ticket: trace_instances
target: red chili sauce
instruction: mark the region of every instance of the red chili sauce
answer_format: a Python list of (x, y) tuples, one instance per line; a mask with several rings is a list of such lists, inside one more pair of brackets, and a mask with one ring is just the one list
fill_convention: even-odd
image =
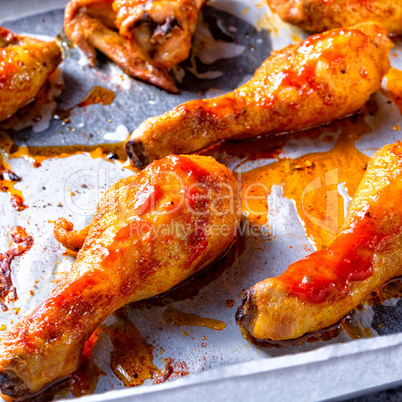
[(401, 232), (401, 225), (390, 225), (389, 230), (378, 231), (378, 223), (386, 219), (387, 210), (383, 211), (378, 208), (368, 208), (364, 216), (348, 229), (339, 234), (332, 244), (325, 249), (320, 250), (293, 264), (280, 277), (288, 286), (288, 291), (308, 302), (315, 303), (322, 303), (336, 297), (344, 298), (348, 295), (350, 282), (365, 280), (373, 274), (373, 261), (375, 253), (385, 244), (386, 240)]

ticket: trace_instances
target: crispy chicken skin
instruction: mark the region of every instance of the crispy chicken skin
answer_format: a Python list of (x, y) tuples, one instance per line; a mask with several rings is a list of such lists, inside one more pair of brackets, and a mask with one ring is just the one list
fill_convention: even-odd
[(272, 10), (278, 14), (283, 21), (293, 24), (310, 31), (321, 32), (331, 29), (347, 26), (350, 26), (367, 21), (374, 21), (381, 22), (390, 33), (398, 35), (402, 34), (402, 0), (295, 0), (267, 0), (268, 3)]
[(304, 334), (316, 331), (334, 324), (363, 301), (372, 292), (382, 287), (385, 282), (394, 277), (402, 275), (402, 207), (400, 202), (402, 195), (402, 143), (397, 143), (383, 148), (374, 155), (351, 203), (343, 226), (332, 244), (289, 266), (288, 270), (278, 277), (265, 279), (247, 291), (237, 313), (237, 323), (243, 327), (256, 339), (284, 340), (298, 338)]
[(313, 36), (304, 41), (273, 53), (256, 72), (253, 78), (244, 85), (230, 93), (216, 98), (190, 101), (162, 115), (148, 119), (139, 128), (134, 131), (126, 144), (127, 153), (137, 167), (142, 168), (152, 161), (171, 153), (185, 154), (198, 151), (222, 140), (251, 138), (264, 134), (275, 134), (288, 131), (307, 129), (356, 112), (361, 108), (373, 93), (380, 89), (382, 78), (389, 68), (388, 55), (392, 45), (383, 26), (379, 23), (370, 22)]
[(0, 28), (0, 121), (5, 120), (34, 99), (37, 95), (42, 87), (61, 61), (61, 51), (55, 42), (45, 42), (27, 37), (22, 37), (12, 33), (1, 26)]
[(44, 303), (0, 338), (0, 387), (3, 394), (14, 398), (21, 397), (37, 392), (50, 383), (64, 378), (77, 368), (83, 346), (92, 333), (107, 316), (125, 304), (153, 296), (166, 291), (211, 263), (225, 251), (233, 242), (240, 219), (240, 206), (236, 180), (230, 171), (210, 157), (194, 156), (170, 156), (152, 164), (146, 169), (138, 174), (119, 181), (107, 192), (100, 202), (83, 245), (72, 269)]
[(106, 55), (118, 65), (124, 72), (133, 77), (152, 84), (158, 87), (162, 88), (171, 93), (179, 93), (172, 79), (165, 69), (159, 67), (139, 49), (135, 49), (131, 46), (129, 41), (124, 38), (117, 32), (114, 24), (115, 14), (112, 8), (112, 2), (104, 0), (72, 0), (66, 5), (65, 14), (64, 26), (67, 37), (80, 47), (90, 60), (90, 64), (93, 66), (96, 59), (96, 48)]
[(120, 34), (130, 42), (135, 49), (139, 47), (157, 64), (166, 68), (170, 68), (185, 60), (189, 55), (191, 47), (191, 41), (196, 27), (199, 11), (206, 0), (115, 0), (113, 4), (113, 8), (116, 12), (116, 24), (119, 29)]

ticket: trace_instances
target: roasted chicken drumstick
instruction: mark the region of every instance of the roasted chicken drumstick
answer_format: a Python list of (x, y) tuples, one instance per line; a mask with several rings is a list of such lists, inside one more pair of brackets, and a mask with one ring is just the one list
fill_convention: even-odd
[(52, 382), (65, 378), (78, 366), (81, 351), (86, 341), (103, 320), (114, 311), (126, 304), (156, 295), (166, 291), (211, 263), (225, 251), (233, 242), (240, 219), (240, 209), (236, 180), (231, 172), (212, 158), (199, 156), (170, 156), (154, 163), (138, 174), (119, 181), (105, 194), (91, 223), (88, 234), (72, 269), (44, 303), (0, 338), (0, 387), (3, 394), (15, 398), (33, 394)]
[(40, 90), (61, 61), (61, 51), (55, 42), (45, 42), (28, 37), (21, 37), (0, 26), (0, 121), (5, 120), (34, 99), (38, 94)]
[(382, 24), (369, 22), (346, 29), (333, 30), (320, 35), (313, 36), (302, 42), (273, 53), (256, 72), (253, 78), (244, 85), (230, 93), (216, 98), (190, 101), (160, 116), (148, 119), (139, 128), (134, 131), (126, 145), (127, 153), (137, 167), (143, 167), (154, 160), (172, 153), (192, 153), (223, 140), (252, 138), (264, 134), (272, 134), (310, 128), (358, 111), (375, 91), (380, 90), (382, 78), (389, 68), (388, 55), (392, 45)]
[(344, 223), (337, 237), (326, 249), (320, 250), (293, 264), (280, 277), (270, 278), (260, 282), (246, 292), (237, 314), (237, 323), (246, 329), (254, 338), (261, 339), (280, 340), (295, 339), (305, 334), (325, 328), (337, 322), (391, 278), (402, 275), (402, 207), (400, 202), (402, 195), (402, 143), (397, 143), (383, 148), (374, 155), (351, 203)]
[(350, 26), (367, 21), (377, 21), (382, 23), (390, 33), (398, 35), (402, 34), (402, 0), (330, 0), (267, 0), (269, 5), (273, 11), (277, 13), (283, 21), (293, 24), (310, 31), (321, 32), (327, 30), (346, 26)]

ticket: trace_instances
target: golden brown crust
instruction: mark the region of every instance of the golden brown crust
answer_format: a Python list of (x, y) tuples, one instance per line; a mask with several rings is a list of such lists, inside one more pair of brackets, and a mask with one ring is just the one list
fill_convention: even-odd
[[(240, 219), (240, 205), (236, 180), (231, 172), (212, 158), (199, 156), (183, 157), (170, 156), (151, 165), (141, 173), (116, 182), (100, 201), (88, 233), (73, 268), (44, 303), (0, 338), (0, 389), (13, 397), (36, 392), (51, 382), (62, 379), (77, 367), (82, 347), (95, 329), (109, 314), (129, 302), (137, 301), (166, 291), (211, 263), (231, 245), (235, 237)], [(19, 378), (18, 383), (13, 380)]]
[[(321, 258), (322, 271), (326, 269), (330, 272), (337, 263), (350, 258), (347, 250), (348, 238), (351, 242), (353, 234), (362, 223), (370, 225), (375, 234), (369, 238), (371, 244), (367, 244), (361, 249), (353, 250), (353, 253), (366, 254), (380, 236), (386, 235), (375, 247), (371, 265), (368, 269), (369, 276), (362, 280), (351, 281), (340, 291), (320, 303), (310, 301), (300, 295), (294, 294), (290, 291), (287, 272), (276, 278), (269, 278), (258, 283), (247, 292), (237, 314), (237, 323), (242, 326), (254, 337), (258, 339), (284, 340), (298, 338), (306, 333), (313, 332), (328, 327), (337, 322), (350, 311), (366, 299), (369, 294), (380, 287), (388, 280), (402, 274), (402, 211), (399, 200), (402, 194), (402, 143), (397, 143), (383, 148), (373, 156), (348, 211), (343, 227), (335, 240), (327, 249), (332, 256), (329, 260)], [(291, 265), (289, 269), (302, 262), (306, 270), (315, 260), (315, 256), (323, 251), (318, 251), (305, 259)], [(332, 247), (343, 236), (344, 254), (338, 254)]]
[(223, 140), (252, 138), (264, 134), (275, 134), (288, 131), (307, 129), (356, 112), (361, 108), (373, 93), (380, 89), (382, 78), (389, 68), (388, 55), (392, 45), (383, 26), (378, 23), (366, 23), (347, 29), (336, 30), (313, 36), (302, 42), (273, 53), (262, 65), (249, 82), (232, 92), (214, 99), (195, 100), (185, 103), (162, 115), (148, 119), (139, 128), (134, 131), (126, 145), (127, 153), (137, 167), (143, 167), (154, 160), (171, 153), (192, 153)]
[(390, 33), (398, 35), (402, 34), (402, 0), (329, 0), (268, 0), (268, 3), (272, 10), (278, 14), (283, 21), (293, 24), (310, 31), (317, 32), (322, 32), (331, 29), (350, 26), (367, 21), (376, 21), (382, 23)]
[(21, 37), (8, 31), (7, 29), (0, 27), (0, 107), (0, 121), (5, 120), (34, 99), (38, 94), (40, 90), (61, 61), (61, 51), (55, 42), (45, 42), (27, 37)]

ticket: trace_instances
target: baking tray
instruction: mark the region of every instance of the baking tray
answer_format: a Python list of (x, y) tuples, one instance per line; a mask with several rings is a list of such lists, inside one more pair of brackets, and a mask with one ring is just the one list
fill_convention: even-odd
[[(137, 304), (127, 309), (128, 325), (134, 325), (148, 344), (154, 346), (153, 363), (162, 373), (169, 357), (175, 373), (165, 383), (156, 385), (149, 380), (139, 387), (126, 389), (110, 368), (114, 344), (105, 329), (94, 349), (94, 364), (107, 375), (100, 375), (94, 395), (84, 396), (82, 400), (156, 400), (169, 398), (179, 400), (238, 400), (244, 397), (287, 400), (319, 400), (400, 381), (401, 324), (398, 319), (402, 304), (396, 299), (387, 300), (383, 305), (368, 306), (354, 315), (352, 322), (365, 328), (370, 339), (353, 340), (344, 330), (330, 340), (277, 347), (250, 344), (242, 335), (233, 318), (243, 291), (261, 279), (279, 274), (291, 263), (307, 255), (315, 246), (297, 212), (294, 202), (283, 196), (283, 189), (277, 185), (271, 190), (269, 220), (264, 231), (257, 236), (250, 233), (248, 220), (244, 217), (244, 232), (227, 256), (189, 284), (154, 300)], [(203, 18), (198, 27), (192, 56), (175, 70), (182, 94), (176, 96), (131, 79), (103, 57), (94, 69), (88, 68), (86, 57), (75, 47), (70, 47), (60, 35), (65, 1), (2, 1), (1, 24), (12, 30), (45, 39), (59, 36), (65, 56), (57, 81), (65, 84), (56, 101), (58, 108), (65, 110), (75, 105), (96, 85), (112, 90), (117, 95), (111, 105), (92, 105), (85, 108), (72, 108), (68, 123), (52, 118), (49, 110), (43, 110), (44, 118), (39, 122), (23, 121), (28, 127), (9, 132), (20, 147), (28, 146), (32, 153), (40, 153), (39, 147), (82, 145), (70, 148), (71, 152), (90, 150), (89, 146), (123, 141), (129, 132), (150, 116), (157, 115), (187, 100), (215, 96), (233, 89), (251, 77), (255, 70), (271, 52), (306, 37), (306, 33), (281, 22), (263, 3), (231, 0), (211, 1), (203, 12)], [(12, 169), (24, 179), (15, 187), (22, 191), (28, 208), (20, 213), (11, 208), (7, 194), (0, 193), (0, 246), (3, 251), (10, 241), (5, 235), (12, 226), (21, 225), (34, 237), (34, 245), (28, 253), (13, 262), (13, 279), (20, 298), (0, 318), (2, 324), (8, 327), (32, 310), (49, 295), (59, 277), (70, 268), (73, 260), (52, 236), (52, 221), (61, 216), (73, 221), (78, 229), (89, 223), (100, 196), (115, 180), (133, 174), (118, 161), (91, 157), (82, 153), (65, 158), (45, 159), (38, 168), (29, 157), (9, 159)], [(230, 143), (207, 151), (239, 175), (281, 159), (330, 151), (342, 135), (342, 122), (316, 131), (254, 142)], [(356, 148), (369, 157), (383, 145), (400, 140), (400, 132), (394, 129), (402, 120), (398, 109), (390, 102), (386, 93), (382, 92), (374, 96), (355, 124), (365, 124), (370, 128), (356, 140)], [(222, 330), (196, 326), (173, 326), (165, 316), (168, 308), (224, 322), (227, 326)], [(401, 47), (397, 41), (390, 60), (395, 67), (402, 67), (400, 60)], [(111, 315), (104, 324), (104, 328), (115, 326), (116, 318)], [(339, 192), (346, 206), (348, 197), (340, 182)], [(230, 299), (235, 301), (234, 307), (228, 307)], [(17, 315), (12, 308), (21, 309)]]

